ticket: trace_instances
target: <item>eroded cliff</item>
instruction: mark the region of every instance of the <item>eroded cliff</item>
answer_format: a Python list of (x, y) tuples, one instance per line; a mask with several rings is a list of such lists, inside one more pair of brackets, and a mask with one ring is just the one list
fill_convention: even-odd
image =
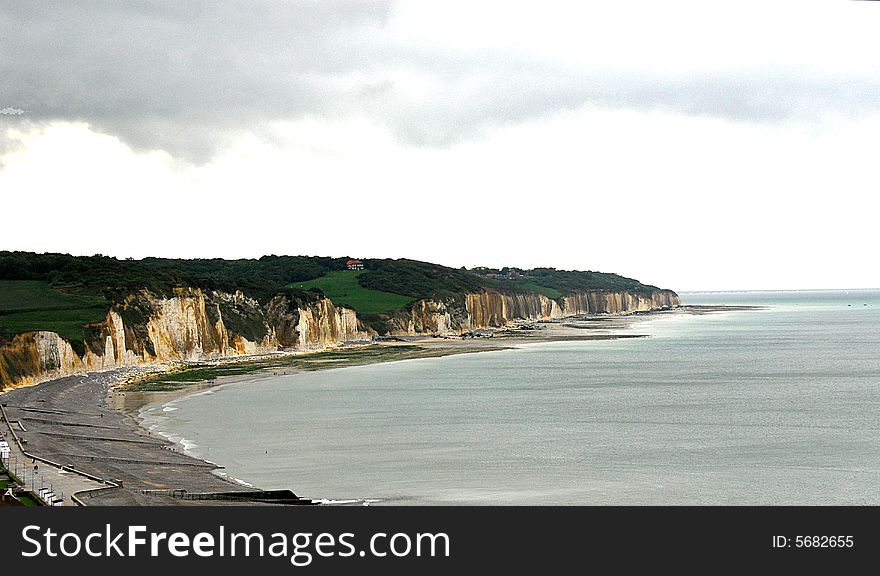
[(515, 320), (547, 320), (582, 314), (624, 314), (677, 307), (680, 303), (678, 295), (670, 290), (658, 290), (642, 292), (612, 291), (584, 291), (561, 297), (554, 300), (542, 294), (528, 293), (507, 293), (490, 290), (467, 294), (461, 299), (456, 298), (445, 301), (419, 300), (406, 309), (390, 314), (384, 319), (386, 331), (394, 335), (413, 335), (421, 333), (438, 333), (461, 332), (482, 328), (503, 327)]
[[(240, 292), (230, 293), (181, 287), (165, 297), (144, 291), (129, 296), (110, 310), (103, 322), (84, 327), (82, 349), (75, 351), (71, 344), (53, 332), (33, 332), (22, 334), (0, 346), (0, 388), (28, 384), (86, 371), (174, 360), (196, 360), (272, 352), (280, 350), (318, 350), (336, 345), (344, 341), (367, 338), (377, 333), (359, 320), (354, 310), (336, 305), (325, 297), (279, 292), (264, 305)], [(679, 306), (679, 296), (670, 290), (630, 291), (583, 291), (553, 299), (541, 294), (485, 290), (449, 297), (441, 300), (421, 299), (403, 309), (382, 316), (379, 321), (381, 333), (395, 335), (459, 333), (481, 328), (502, 327), (515, 320), (547, 320), (582, 314), (625, 314)]]
[(69, 343), (53, 332), (33, 332), (17, 335), (12, 341), (0, 346), (0, 388), (28, 384), (86, 371), (174, 360), (195, 360), (272, 352), (284, 349), (313, 350), (333, 346), (345, 341), (368, 337), (375, 333), (360, 325), (354, 310), (334, 305), (329, 299), (317, 297), (304, 299), (281, 293), (275, 296), (265, 306), (239, 292), (233, 294), (190, 288), (174, 290), (172, 295), (160, 296), (144, 291), (131, 295), (110, 310), (103, 322), (84, 327), (83, 351), (78, 354)]
[(16, 335), (12, 341), (0, 347), (0, 388), (17, 385), (27, 385), (85, 370), (85, 364), (68, 342), (54, 332), (38, 331)]

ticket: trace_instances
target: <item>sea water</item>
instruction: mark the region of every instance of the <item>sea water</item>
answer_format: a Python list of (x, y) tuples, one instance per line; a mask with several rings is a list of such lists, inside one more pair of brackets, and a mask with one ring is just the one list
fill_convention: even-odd
[(223, 464), (229, 475), (265, 489), (288, 488), (305, 497), (343, 501), (374, 500), (387, 504), (665, 504), (880, 504), (880, 291), (838, 291), (834, 292), (766, 292), (682, 294), (684, 304), (751, 304), (767, 308), (696, 315), (660, 315), (634, 325), (629, 331), (648, 338), (531, 344), (515, 349), (276, 376), (223, 386), (142, 410), (143, 423), (183, 444), (191, 455)]

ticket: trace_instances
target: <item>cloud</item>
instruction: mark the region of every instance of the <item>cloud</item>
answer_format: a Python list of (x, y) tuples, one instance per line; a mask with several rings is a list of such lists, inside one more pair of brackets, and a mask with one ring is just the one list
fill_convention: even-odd
[(25, 113), (25, 111), (21, 109), (10, 107), (5, 107), (0, 110), (0, 115), (14, 116), (21, 115)]
[(32, 122), (62, 120), (88, 123), (93, 129), (114, 135), (139, 150), (161, 149), (196, 163), (207, 162), (244, 132), (270, 137), (272, 123), (310, 118), (366, 118), (390, 131), (404, 146), (446, 147), (479, 137), (489, 130), (529, 120), (550, 118), (585, 105), (710, 116), (748, 122), (811, 121), (828, 114), (858, 115), (875, 107), (880, 78), (866, 56), (877, 52), (870, 19), (855, 15), (856, 9), (801, 6), (793, 22), (789, 4), (772, 12), (758, 4), (708, 10), (697, 5), (665, 5), (661, 12), (642, 4), (637, 10), (580, 8), (575, 4), (550, 3), (538, 11), (532, 3), (474, 4), (470, 3), (314, 2), (286, 3), (105, 3), (63, 2), (0, 6), (1, 100), (25, 106)]
[(271, 120), (318, 113), (334, 114), (335, 103), (346, 96), (347, 88), (340, 80), (363, 64), (354, 41), (363, 29), (381, 25), (391, 6), (385, 2), (299, 2), (288, 5), (240, 3), (186, 3), (106, 4), (58, 2), (38, 7), (4, 5), (0, 10), (0, 24), (6, 33), (0, 38), (0, 73), (5, 80), (0, 88), (0, 99), (24, 104), (35, 121), (65, 120), (86, 122), (95, 128), (119, 136), (139, 149), (163, 148), (180, 155), (204, 159), (215, 153), (237, 131), (254, 129)]
[(315, 119), (273, 125), (274, 141), (249, 136), (202, 166), (179, 162), (162, 152), (138, 153), (117, 138), (94, 132), (84, 125), (59, 122), (39, 130), (14, 130), (21, 149), (4, 157), (8, 166), (0, 172), (0, 188), (6, 220), (0, 230), (0, 245), (12, 249), (142, 257), (256, 257), (272, 253), (409, 257), (450, 265), (539, 266), (612, 271), (676, 289), (721, 289), (879, 286), (876, 267), (861, 265), (873, 258), (877, 200), (872, 145), (880, 128), (880, 114), (856, 121), (841, 120), (833, 130), (814, 131), (793, 125), (773, 126), (675, 114), (585, 107), (545, 121), (525, 122), (493, 131), (482, 139), (446, 149), (406, 147), (369, 120), (329, 122)]

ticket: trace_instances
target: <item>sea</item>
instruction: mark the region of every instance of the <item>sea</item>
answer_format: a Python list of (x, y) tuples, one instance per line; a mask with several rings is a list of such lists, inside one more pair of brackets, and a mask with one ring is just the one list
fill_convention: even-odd
[(180, 444), (190, 455), (220, 464), (231, 479), (265, 489), (291, 489), (298, 495), (326, 502), (407, 505), (880, 505), (880, 290), (683, 293), (683, 305), (762, 305), (763, 309), (651, 316), (626, 330), (647, 338), (527, 344), (513, 349), (265, 377), (217, 387), (170, 401), (146, 406), (140, 412), (142, 424)]

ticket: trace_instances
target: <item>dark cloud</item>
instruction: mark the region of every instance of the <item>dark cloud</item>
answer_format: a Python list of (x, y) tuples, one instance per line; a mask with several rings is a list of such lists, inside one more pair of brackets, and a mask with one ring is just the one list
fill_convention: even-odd
[[(113, 134), (139, 149), (160, 148), (192, 161), (206, 161), (240, 130), (258, 131), (271, 120), (359, 114), (390, 127), (404, 143), (423, 146), (448, 146), (489, 127), (540, 117), (587, 104), (648, 110), (658, 109), (758, 122), (812, 116), (829, 109), (851, 114), (875, 106), (878, 81), (805, 77), (785, 70), (703, 73), (680, 77), (631, 69), (590, 71), (589, 67), (570, 70), (548, 62), (518, 58), (502, 52), (459, 53), (400, 45), (384, 29), (394, 8), (390, 2), (313, 2), (140, 2), (76, 2), (4, 3), (0, 8), (0, 105), (10, 110), (25, 110), (31, 122), (59, 119), (85, 121), (98, 130)], [(433, 88), (417, 98), (395, 84), (391, 70), (405, 70), (430, 78)]]
[(29, 110), (32, 120), (70, 119), (89, 122), (93, 127), (117, 135), (140, 148), (163, 148), (188, 157), (205, 158), (223, 144), (226, 133), (274, 119), (313, 113), (334, 114), (335, 103), (347, 100), (347, 88), (338, 86), (338, 79), (361, 69), (365, 64), (355, 40), (368, 29), (379, 28), (387, 17), (391, 4), (384, 2), (210, 3), (206, 2), (106, 3), (101, 2), (5, 3), (0, 8), (0, 77), (0, 103)]

